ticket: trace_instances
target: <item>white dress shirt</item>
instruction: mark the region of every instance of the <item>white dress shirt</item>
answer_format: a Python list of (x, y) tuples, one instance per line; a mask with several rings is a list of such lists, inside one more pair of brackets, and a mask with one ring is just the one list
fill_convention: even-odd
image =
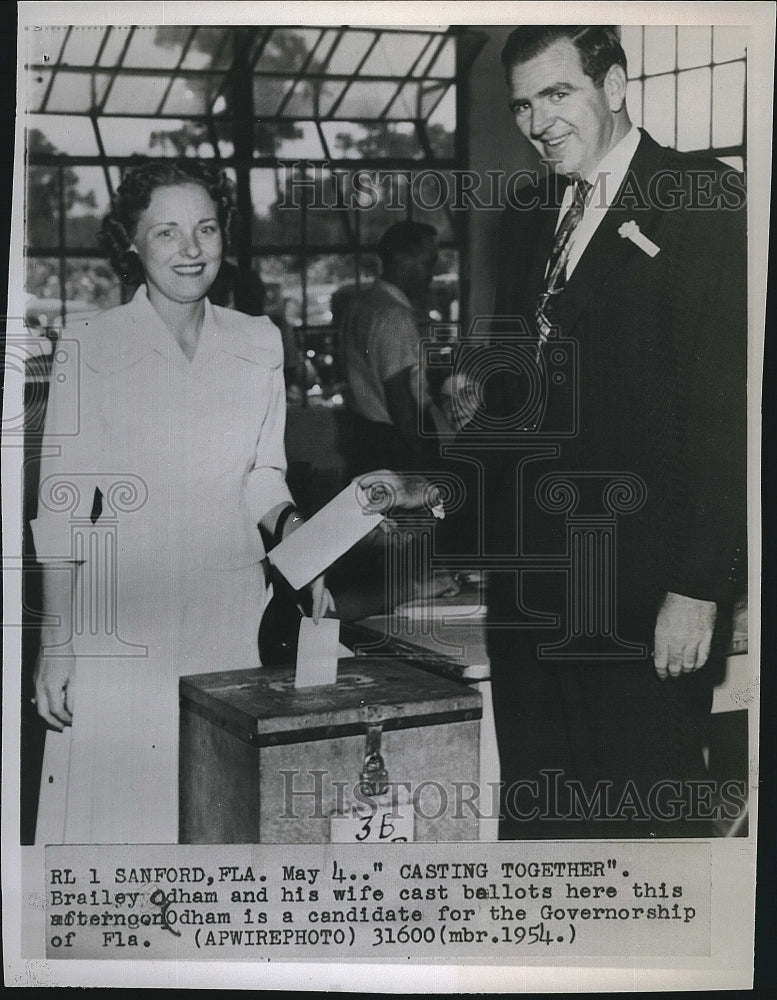
[[(566, 266), (567, 278), (571, 275), (599, 225), (603, 219), (624, 179), (640, 141), (640, 133), (636, 125), (632, 127), (626, 136), (610, 150), (591, 173), (585, 178), (592, 186), (582, 218), (573, 233), (571, 247)], [(571, 206), (574, 194), (574, 185), (570, 184), (565, 190), (558, 218), (556, 230), (567, 211)]]

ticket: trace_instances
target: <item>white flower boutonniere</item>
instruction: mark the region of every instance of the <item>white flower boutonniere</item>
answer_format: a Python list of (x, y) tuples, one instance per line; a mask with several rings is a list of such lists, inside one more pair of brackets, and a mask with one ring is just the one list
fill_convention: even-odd
[(621, 238), (627, 238), (652, 258), (660, 252), (660, 247), (642, 234), (638, 225), (634, 220), (630, 220), (621, 225), (618, 231)]

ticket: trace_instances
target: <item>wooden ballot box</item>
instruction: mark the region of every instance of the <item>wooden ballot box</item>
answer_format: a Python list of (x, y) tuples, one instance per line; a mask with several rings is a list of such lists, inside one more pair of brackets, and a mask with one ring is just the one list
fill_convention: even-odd
[(336, 684), (296, 690), (294, 667), (276, 667), (190, 676), (181, 679), (180, 782), (180, 843), (261, 843), (433, 841), (475, 840), (478, 836), (478, 814), (471, 802), (478, 789), (481, 694), (460, 682), (426, 672), (396, 658), (355, 657), (340, 660)]

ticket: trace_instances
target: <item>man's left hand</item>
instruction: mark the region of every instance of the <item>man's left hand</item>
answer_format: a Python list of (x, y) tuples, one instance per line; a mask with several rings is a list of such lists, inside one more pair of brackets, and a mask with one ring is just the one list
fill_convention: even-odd
[(654, 643), (654, 660), (656, 672), (660, 678), (678, 677), (682, 674), (694, 672), (704, 665), (709, 655), (717, 608), (715, 602), (701, 600), (670, 592), (665, 597), (657, 616)]

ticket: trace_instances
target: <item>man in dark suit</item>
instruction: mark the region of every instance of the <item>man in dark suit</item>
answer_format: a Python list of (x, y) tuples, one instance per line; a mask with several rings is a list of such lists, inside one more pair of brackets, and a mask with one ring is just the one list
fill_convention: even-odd
[[(631, 123), (626, 104), (626, 60), (615, 29), (599, 26), (526, 26), (512, 32), (502, 54), (510, 105), (520, 132), (536, 147), (549, 170), (516, 195), (504, 218), (491, 351), (495, 360), (483, 385), (484, 405), (451, 453), (480, 504), (481, 534), (472, 540), (489, 567), (489, 649), (503, 784), (503, 837), (703, 836), (740, 806), (741, 791), (711, 787), (703, 755), (712, 694), (745, 550), (746, 236), (743, 178), (718, 161), (664, 149)], [(451, 550), (466, 549), (460, 519)], [(473, 347), (464, 368), (484, 370)]]

